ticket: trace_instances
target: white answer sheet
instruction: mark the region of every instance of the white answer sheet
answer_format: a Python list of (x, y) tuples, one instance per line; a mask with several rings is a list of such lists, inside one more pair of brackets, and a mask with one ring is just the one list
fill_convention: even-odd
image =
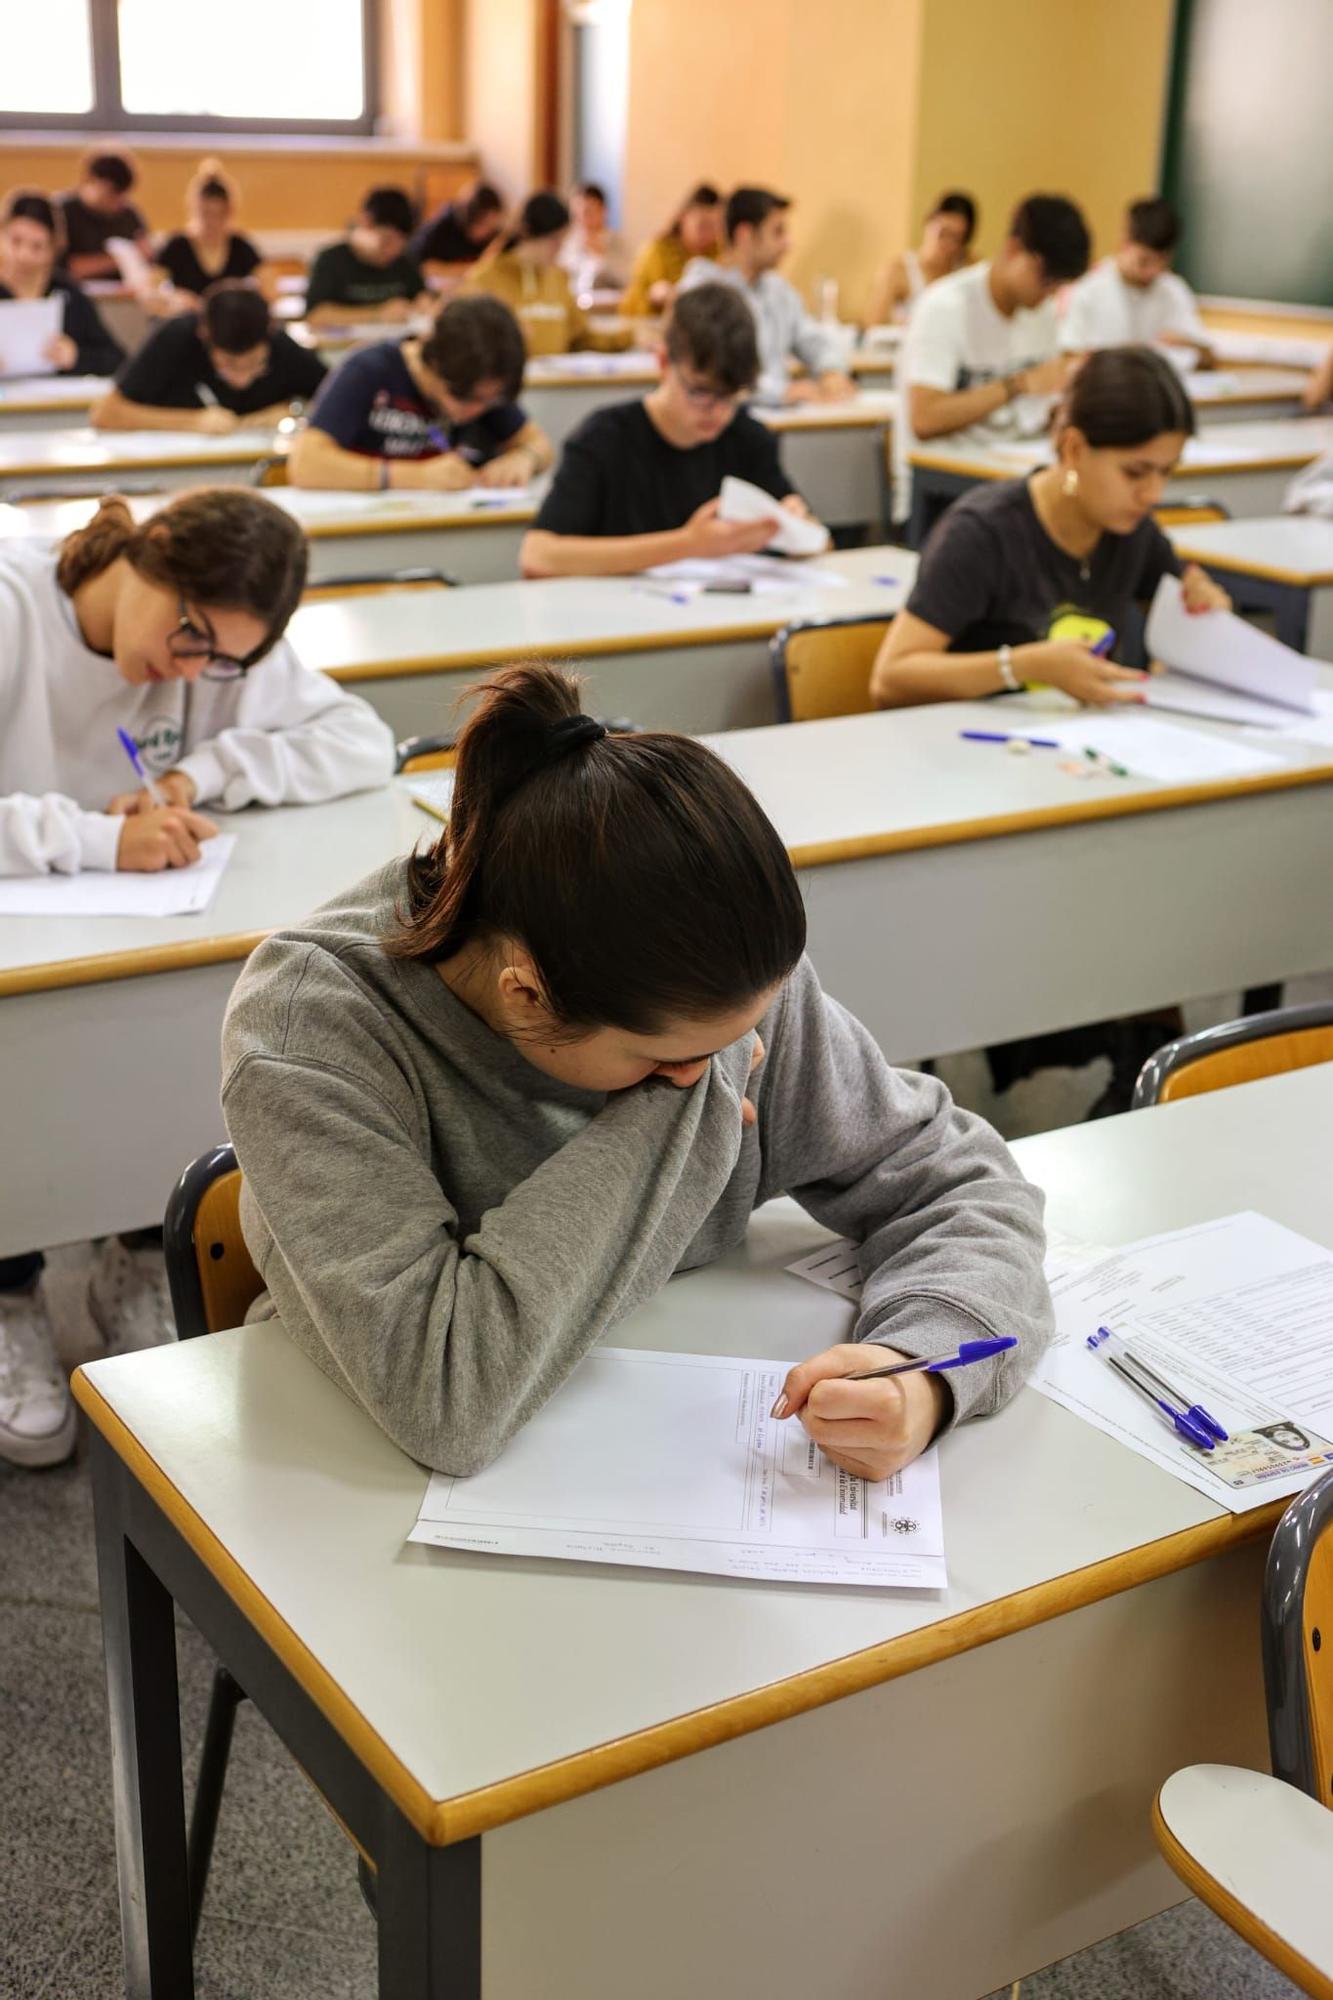
[(762, 522), (771, 518), (776, 524), (767, 546), (769, 550), (790, 556), (808, 556), (822, 552), (830, 546), (830, 535), (822, 524), (792, 513), (763, 488), (734, 475), (723, 477), (720, 491), (718, 513), (721, 520), (737, 523)]
[(868, 1483), (831, 1465), (794, 1417), (774, 1422), (769, 1413), (789, 1370), (786, 1362), (608, 1347), (595, 1348), (492, 1466), (468, 1479), (432, 1474), (411, 1540), (463, 1550), (699, 1572), (738, 1578), (860, 1586), (944, 1589), (947, 1582), (937, 1453), (933, 1450), (888, 1481)]
[(1237, 740), (1180, 725), (1156, 721), (1136, 705), (1108, 712), (1087, 711), (1070, 720), (1041, 718), (1040, 733), (1076, 753), (1089, 749), (1125, 767), (1131, 774), (1164, 782), (1192, 783), (1277, 768), (1279, 761), (1264, 750), (1257, 739)]
[(720, 558), (690, 558), (654, 566), (642, 572), (638, 590), (684, 604), (707, 592), (765, 595), (788, 594), (800, 590), (849, 588), (849, 580), (843, 573), (802, 561), (795, 562), (776, 555), (760, 554)]
[(455, 769), (447, 767), (403, 776), (399, 781), (420, 808), (436, 819), (447, 822), (452, 804), (455, 780)]
[(159, 917), (200, 913), (210, 905), (237, 842), (236, 834), (220, 834), (202, 844), (200, 860), (192, 866), (150, 873), (87, 870), (74, 874), (49, 873), (36, 876), (0, 877), (0, 916), (119, 917)]
[(63, 329), (63, 297), (57, 292), (46, 297), (32, 300), (9, 299), (0, 301), (0, 373), (7, 377), (46, 376), (54, 373), (54, 364), (49, 358), (46, 350)]
[[(1235, 1513), (1293, 1494), (1333, 1464), (1333, 1344), (1333, 1252), (1257, 1213), (1247, 1211), (1114, 1249), (1048, 1258), (1047, 1272), (1056, 1311), (1056, 1336), (1031, 1377), (1031, 1386)], [(1231, 1434), (1264, 1432), (1272, 1462), (1247, 1485), (1230, 1487), (1209, 1464), (1212, 1457), (1181, 1440), (1162, 1416), (1084, 1343), (1101, 1326), (1108, 1326), (1176, 1387), (1204, 1405)]]

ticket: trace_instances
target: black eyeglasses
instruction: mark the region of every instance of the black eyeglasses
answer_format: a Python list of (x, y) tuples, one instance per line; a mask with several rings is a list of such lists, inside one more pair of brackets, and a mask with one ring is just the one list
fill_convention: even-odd
[(245, 676), (249, 664), (216, 651), (214, 637), (206, 622), (191, 616), (183, 596), (178, 597), (178, 623), (168, 640), (168, 649), (174, 659), (181, 661), (205, 661), (201, 677), (213, 681), (232, 681)]

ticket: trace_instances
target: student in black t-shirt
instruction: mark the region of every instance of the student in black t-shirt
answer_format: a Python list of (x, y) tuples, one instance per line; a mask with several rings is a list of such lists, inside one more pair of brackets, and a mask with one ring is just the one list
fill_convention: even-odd
[[(754, 317), (739, 293), (721, 285), (704, 285), (676, 299), (664, 334), (661, 382), (642, 399), (591, 413), (566, 442), (554, 483), (521, 547), (520, 564), (525, 577), (628, 574), (674, 560), (754, 554), (770, 543), (781, 508), (808, 518), (809, 510), (786, 478), (774, 434), (739, 406), (757, 378), (759, 364)], [(718, 518), (718, 497), (723, 477), (736, 475), (774, 495), (773, 519), (729, 523)]]
[(358, 218), (346, 238), (319, 251), (311, 266), (306, 293), (306, 319), (313, 325), (327, 327), (376, 321), (404, 323), (423, 303), (424, 280), (416, 261), (407, 252), (415, 220), (411, 202), (401, 189), (387, 187), (372, 190), (364, 200)]
[(465, 194), (446, 204), (415, 234), (409, 252), (421, 266), (428, 283), (456, 275), (458, 269), (475, 263), (502, 233), (505, 207), (497, 190), (489, 183), (478, 182)]
[(201, 312), (178, 315), (161, 324), (123, 367), (113, 388), (91, 409), (91, 423), (100, 429), (172, 429), (224, 434), (241, 427), (269, 427), (290, 414), (292, 403), (312, 398), (328, 370), (316, 355), (270, 324), (267, 301), (248, 284), (226, 283), (211, 288)]
[(554, 455), (547, 437), (518, 404), (525, 358), (523, 335), (508, 308), (487, 296), (455, 300), (441, 308), (427, 338), (374, 344), (350, 355), (326, 383), (290, 455), (289, 478), (297, 487), (363, 490), (382, 488), (460, 489), (477, 484), (495, 486), (526, 484), (550, 467)]
[[(59, 221), (52, 201), (36, 191), (18, 190), (9, 197), (0, 226), (0, 300), (35, 300), (58, 294), (62, 297), (62, 330), (54, 336), (46, 356), (57, 372), (105, 376), (113, 373), (125, 357), (122, 348), (108, 331), (89, 297), (57, 265)], [(0, 374), (5, 370), (4, 354), (0, 345)]]
[(237, 203), (236, 185), (216, 158), (203, 160), (187, 188), (187, 228), (165, 239), (154, 260), (173, 290), (172, 310), (198, 309), (208, 288), (222, 281), (251, 282), (264, 289), (259, 275), (263, 259), (257, 245), (233, 227)]
[(134, 243), (146, 257), (149, 250), (147, 226), (139, 210), (125, 199), (135, 183), (135, 168), (125, 156), (115, 153), (93, 155), (86, 162), (76, 189), (58, 197), (66, 241), (66, 263), (72, 277), (79, 281), (119, 278), (119, 268), (105, 247), (109, 240), (122, 237)]
[(1055, 422), (1056, 461), (1028, 478), (979, 486), (952, 505), (927, 541), (911, 596), (887, 632), (872, 673), (871, 695), (879, 707), (986, 697), (1036, 682), (1058, 688), (1083, 703), (1107, 705), (1142, 699), (1141, 674), (1112, 662), (1126, 647), (1134, 606), (1149, 602), (1163, 573), (1181, 576), (1186, 607), (1194, 613), (1231, 607), (1226, 593), (1196, 564), (1184, 567), (1152, 516), (1195, 424), (1193, 409), (1174, 368), (1148, 347), (1100, 349), (1081, 364), (1066, 392)]

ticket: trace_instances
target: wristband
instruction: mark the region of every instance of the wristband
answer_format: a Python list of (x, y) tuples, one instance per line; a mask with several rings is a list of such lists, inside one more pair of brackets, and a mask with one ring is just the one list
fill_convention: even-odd
[(1012, 664), (1012, 649), (1007, 643), (997, 648), (997, 664), (1004, 691), (1017, 693), (1021, 692), (1023, 685), (1015, 675)]

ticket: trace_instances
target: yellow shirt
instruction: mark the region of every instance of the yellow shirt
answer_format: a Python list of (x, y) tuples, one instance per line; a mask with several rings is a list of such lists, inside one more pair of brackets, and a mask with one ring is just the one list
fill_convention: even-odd
[[(629, 284), (620, 300), (620, 313), (627, 318), (654, 316), (662, 309), (652, 301), (650, 294), (653, 286), (664, 283), (674, 288), (678, 283), (690, 258), (677, 235), (668, 234), (652, 240), (643, 246), (636, 256)], [(704, 253), (715, 260), (718, 251)]]
[(501, 300), (514, 314), (522, 330), (529, 355), (538, 356), (559, 354), (582, 348), (613, 350), (627, 346), (632, 336), (629, 327), (607, 334), (595, 331), (575, 299), (566, 272), (557, 265), (536, 265), (512, 249), (474, 269), (460, 288), (463, 292), (484, 292)]

